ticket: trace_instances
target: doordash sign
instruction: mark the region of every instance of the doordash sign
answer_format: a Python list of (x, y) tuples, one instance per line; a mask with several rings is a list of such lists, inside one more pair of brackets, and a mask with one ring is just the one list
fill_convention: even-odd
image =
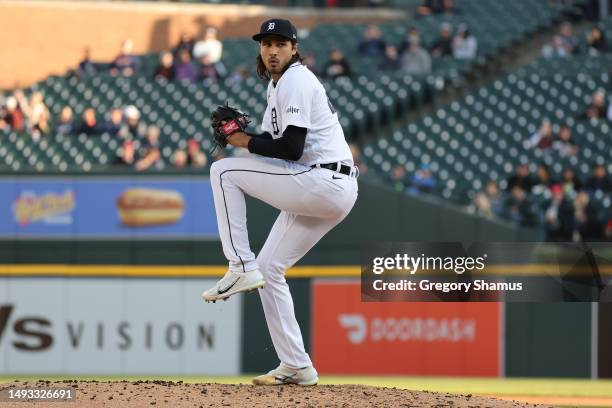
[(328, 374), (371, 374), (499, 376), (501, 368), (500, 359), (501, 313), (500, 303), (422, 303), (361, 302), (360, 282), (332, 282), (318, 281), (314, 283), (313, 322), (313, 353), (315, 365), (320, 372)]

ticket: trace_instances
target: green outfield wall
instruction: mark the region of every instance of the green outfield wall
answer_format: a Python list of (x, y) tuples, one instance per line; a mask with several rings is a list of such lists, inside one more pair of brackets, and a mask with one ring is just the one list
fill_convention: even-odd
[(507, 376), (516, 377), (552, 377), (587, 378), (591, 376), (591, 366), (592, 362), (591, 347), (591, 303), (510, 303), (506, 305), (505, 321), (505, 372)]

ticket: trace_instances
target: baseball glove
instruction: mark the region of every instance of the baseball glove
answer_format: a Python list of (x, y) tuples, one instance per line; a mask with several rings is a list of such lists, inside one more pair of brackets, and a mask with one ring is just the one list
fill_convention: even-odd
[(244, 132), (250, 122), (248, 115), (241, 112), (237, 109), (229, 106), (226, 101), (226, 104), (217, 107), (211, 114), (211, 125), (213, 132), (214, 141), (219, 148), (223, 148), (227, 146), (227, 138), (231, 135), (237, 132)]

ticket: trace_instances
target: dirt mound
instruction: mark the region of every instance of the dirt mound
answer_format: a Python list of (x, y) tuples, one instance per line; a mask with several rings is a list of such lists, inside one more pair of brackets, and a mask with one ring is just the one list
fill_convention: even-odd
[(314, 387), (282, 386), (268, 387), (259, 387), (241, 384), (236, 385), (207, 383), (196, 384), (179, 382), (159, 381), (128, 381), (106, 382), (69, 380), (59, 381), (40, 381), (17, 381), (0, 385), (0, 394), (4, 398), (0, 403), (1, 407), (25, 407), (22, 402), (6, 403), (6, 396), (9, 389), (40, 388), (71, 389), (75, 390), (78, 404), (53, 402), (37, 402), (35, 406), (52, 408), (84, 406), (89, 407), (167, 407), (246, 407), (250, 408), (261, 407), (349, 407), (464, 407), (468, 408), (485, 407), (498, 408), (531, 407), (535, 405), (467, 395), (459, 395), (356, 385), (321, 385)]

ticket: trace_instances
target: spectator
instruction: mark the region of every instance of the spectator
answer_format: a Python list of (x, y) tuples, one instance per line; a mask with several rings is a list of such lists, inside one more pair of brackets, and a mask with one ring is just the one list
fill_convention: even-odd
[(60, 112), (58, 123), (56, 125), (55, 130), (55, 134), (67, 136), (72, 134), (74, 130), (73, 117), (73, 113), (72, 109), (68, 106), (64, 106)]
[(126, 119), (121, 128), (118, 134), (121, 138), (128, 139), (139, 139), (145, 136), (147, 127), (144, 123), (140, 121), (140, 113), (138, 109), (133, 105), (128, 105), (124, 111), (124, 115)]
[(406, 31), (406, 35), (399, 45), (397, 49), (398, 54), (402, 55), (404, 52), (408, 51), (409, 45), (413, 42), (417, 42), (421, 44), (420, 38), (420, 34), (417, 28), (411, 25)]
[(125, 140), (120, 153), (113, 163), (113, 165), (118, 166), (133, 166), (136, 162), (134, 142), (131, 140)]
[(197, 78), (197, 72), (195, 67), (192, 61), (191, 56), (187, 50), (180, 50), (178, 57), (178, 62), (175, 67), (175, 76), (177, 80), (187, 82), (195, 82)]
[(173, 153), (172, 157), (171, 162), (175, 168), (182, 169), (186, 168), (187, 166), (187, 154), (184, 150), (178, 149)]
[(568, 57), (569, 55), (561, 37), (562, 36), (556, 35), (549, 44), (544, 45), (541, 52), (544, 58), (556, 58), (554, 57), (563, 58)]
[(114, 166), (133, 166), (136, 162), (136, 150), (134, 147), (134, 141), (130, 140), (124, 141), (119, 154), (113, 163)]
[(382, 34), (379, 28), (375, 25), (369, 25), (366, 29), (363, 35), (361, 42), (359, 43), (358, 50), (361, 55), (374, 58), (381, 57), (385, 53), (386, 44), (382, 37)]
[(605, 165), (601, 164), (596, 164), (593, 169), (593, 174), (587, 181), (585, 185), (585, 190), (593, 192), (600, 191), (608, 193), (608, 192), (612, 192), (612, 183), (606, 173)]
[(605, 34), (600, 27), (594, 26), (591, 30), (587, 35), (587, 44), (589, 48), (589, 53), (596, 55), (607, 51), (607, 44)]
[(226, 76), (227, 72), (224, 65), (221, 62), (213, 63), (209, 55), (204, 55), (201, 59), (201, 64), (198, 70), (198, 79), (206, 84), (214, 83), (219, 81)]
[(428, 52), (424, 49), (414, 40), (410, 45), (408, 51), (404, 53), (401, 59), (401, 66), (404, 71), (409, 74), (422, 75), (430, 73), (432, 65), (431, 62), (431, 58)]
[(193, 48), (192, 54), (195, 59), (200, 59), (205, 56), (209, 57), (211, 63), (214, 64), (218, 63), (221, 61), (223, 45), (222, 42), (217, 39), (217, 31), (215, 28), (209, 27), (205, 32), (204, 40), (196, 42)]
[(573, 203), (565, 197), (562, 186), (558, 184), (554, 184), (551, 188), (552, 198), (545, 203), (544, 208), (544, 217), (547, 241), (558, 242), (567, 242), (572, 241), (574, 228), (574, 210)]
[(574, 209), (575, 227), (579, 234), (582, 241), (584, 242), (603, 241), (605, 237), (605, 224), (604, 219), (598, 210), (596, 205), (591, 200), (588, 193), (582, 190), (576, 197), (574, 201)]
[(4, 108), (0, 112), (0, 128), (8, 127), (12, 130), (18, 132), (23, 130), (25, 126), (25, 116), (19, 105), (17, 98), (14, 96), (10, 96), (6, 98), (6, 99)]
[(408, 180), (404, 166), (400, 164), (396, 164), (391, 170), (388, 176), (389, 181), (395, 191), (400, 192), (404, 192), (409, 184), (409, 180)]
[(584, 115), (588, 119), (602, 119), (607, 117), (608, 120), (612, 121), (612, 105), (607, 109), (606, 104), (605, 92), (600, 89), (595, 92), (592, 96), (592, 100), (591, 104), (587, 110)]
[(364, 174), (367, 173), (368, 169), (367, 165), (361, 160), (360, 150), (358, 145), (355, 143), (349, 143), (349, 147), (351, 151), (353, 159), (354, 164), (358, 169), (360, 174)]
[(121, 52), (112, 62), (110, 71), (111, 75), (117, 75), (130, 76), (134, 74), (138, 70), (140, 66), (140, 62), (137, 56), (132, 54), (133, 50), (133, 43), (131, 39), (127, 39), (122, 43)]
[(567, 157), (576, 155), (578, 149), (577, 145), (571, 136), (571, 130), (569, 126), (561, 126), (557, 139), (553, 143), (552, 148), (562, 157)]
[(560, 33), (560, 38), (562, 47), (566, 50), (567, 55), (571, 55), (577, 53), (579, 43), (577, 39), (573, 34), (573, 28), (570, 22), (565, 22), (561, 24)]
[(186, 50), (191, 55), (193, 54), (193, 50), (195, 45), (195, 41), (192, 36), (184, 32), (180, 32), (179, 41), (176, 46), (172, 49), (172, 53), (175, 59), (177, 59), (179, 54), (182, 50)]
[(49, 131), (49, 126), (50, 114), (44, 102), (44, 98), (42, 92), (35, 92), (31, 95), (26, 112), (29, 126), (32, 136), (35, 140)]
[(507, 219), (516, 223), (522, 226), (533, 226), (537, 225), (538, 220), (536, 212), (533, 205), (529, 199), (525, 190), (517, 185), (516, 185), (510, 190), (510, 194), (504, 203), (502, 216)]
[(401, 63), (396, 47), (388, 44), (385, 51), (385, 55), (383, 61), (379, 65), (379, 69), (382, 70), (396, 71), (401, 68)]
[(553, 135), (552, 126), (550, 122), (545, 118), (542, 122), (540, 127), (537, 132), (532, 135), (529, 140), (525, 142), (524, 146), (527, 150), (536, 147), (541, 150), (547, 150), (553, 147)]
[(437, 182), (435, 178), (431, 172), (429, 165), (424, 163), (417, 172), (411, 179), (411, 188), (408, 190), (411, 192), (418, 192), (431, 193), (436, 188)]
[(161, 158), (160, 146), (159, 145), (160, 129), (155, 126), (148, 126), (146, 134), (146, 140), (143, 144), (142, 150), (141, 159), (136, 162), (135, 168), (140, 171), (154, 167), (157, 169), (161, 169), (164, 167)]
[(310, 53), (305, 55), (302, 64), (309, 68), (311, 72), (317, 76), (320, 76), (320, 72), (317, 68), (316, 58), (314, 54)]
[(452, 48), (453, 46), (453, 57), (456, 59), (474, 59), (477, 54), (478, 45), (477, 40), (471, 33), (469, 29), (466, 25), (463, 24), (458, 27), (458, 31), (453, 41)]
[(110, 113), (110, 118), (105, 124), (103, 128), (103, 132), (107, 133), (112, 136), (117, 136), (121, 130), (123, 123), (123, 111), (119, 108), (113, 108)]
[(147, 151), (146, 155), (136, 162), (134, 166), (136, 170), (141, 171), (147, 170), (153, 168), (158, 169), (163, 169), (163, 162), (161, 159), (161, 154), (159, 148), (155, 148)]
[(503, 210), (502, 205), (501, 196), (497, 184), (493, 181), (489, 181), (486, 186), (484, 191), (477, 193), (473, 201), (472, 205), (468, 207), (468, 211), (482, 216), (489, 219), (493, 218), (495, 216), (500, 216)]
[(454, 4), (454, 0), (425, 0), (424, 4), (417, 8), (417, 15), (421, 16), (425, 16), (433, 14), (447, 14), (452, 15), (461, 13), (460, 11)]
[(159, 147), (160, 129), (156, 126), (152, 125), (147, 128), (145, 140), (142, 145), (142, 156), (145, 156), (148, 151), (152, 149), (158, 149)]
[(83, 54), (83, 59), (79, 63), (76, 72), (77, 76), (81, 77), (89, 75), (94, 75), (97, 71), (93, 63), (90, 58), (90, 47), (85, 47)]
[(187, 163), (192, 167), (196, 168), (200, 168), (205, 167), (208, 161), (206, 155), (201, 151), (199, 143), (195, 139), (191, 139), (188, 141), (187, 152)]
[(230, 74), (227, 79), (226, 82), (229, 86), (240, 84), (250, 75), (248, 69), (243, 65), (239, 65), (235, 70), (235, 71)]
[(550, 188), (555, 183), (551, 175), (549, 167), (545, 164), (541, 163), (538, 167), (536, 180), (531, 190), (532, 193), (538, 195), (544, 195)]
[(175, 77), (175, 72), (173, 64), (174, 60), (173, 54), (169, 52), (165, 52), (160, 55), (160, 63), (156, 69), (154, 73), (154, 78), (164, 78), (169, 81), (172, 81)]
[(329, 56), (329, 60), (326, 64), (323, 69), (323, 74), (325, 78), (330, 79), (334, 79), (340, 77), (351, 77), (351, 69), (349, 64), (339, 49), (332, 49)]
[(576, 178), (575, 174), (572, 168), (568, 167), (563, 170), (561, 184), (565, 194), (568, 196), (575, 196), (577, 192), (581, 190), (582, 186), (580, 180)]
[(516, 168), (515, 174), (510, 177), (507, 181), (506, 191), (510, 192), (514, 187), (518, 187), (522, 189), (527, 192), (530, 192), (533, 185), (533, 181), (529, 174), (529, 170), (527, 164), (519, 164)]
[(452, 55), (452, 41), (453, 43), (452, 34), (452, 26), (448, 23), (442, 23), (439, 36), (432, 44), (430, 50), (431, 56), (435, 58), (443, 56), (448, 56)]
[(88, 108), (83, 111), (82, 117), (82, 121), (76, 133), (81, 134), (85, 134), (89, 136), (99, 134), (100, 130), (97, 120), (95, 110), (92, 108)]
[(421, 6), (417, 7), (416, 12), (416, 16), (427, 16), (433, 14), (439, 14), (443, 7), (443, 0), (425, 0)]

